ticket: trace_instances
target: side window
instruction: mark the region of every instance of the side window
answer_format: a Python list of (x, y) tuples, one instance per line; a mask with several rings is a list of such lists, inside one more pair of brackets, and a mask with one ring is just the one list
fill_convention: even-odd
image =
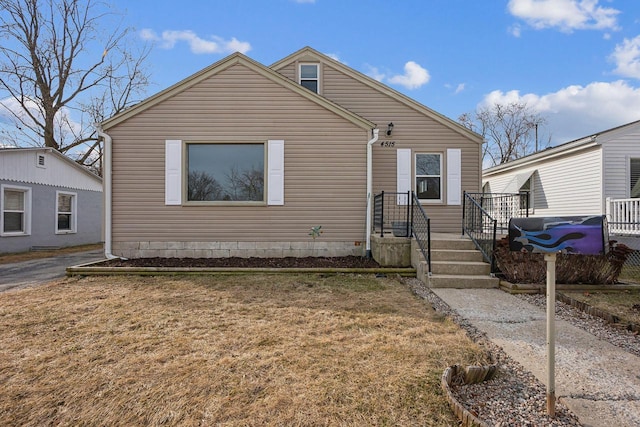
[(31, 222), (31, 189), (27, 187), (16, 187), (4, 185), (0, 187), (0, 196), (2, 204), (0, 235), (6, 236), (29, 235)]
[(415, 171), (415, 186), (418, 199), (423, 200), (427, 200), (438, 201), (442, 200), (442, 158), (441, 154), (416, 154)]
[(77, 193), (56, 192), (56, 233), (59, 234), (74, 233), (78, 230), (76, 228), (77, 222)]
[(320, 93), (320, 87), (319, 80), (320, 82), (319, 64), (307, 64), (303, 63), (299, 65), (299, 83), (306, 88), (316, 93)]
[(629, 198), (640, 198), (640, 158), (630, 158), (630, 189)]
[(265, 198), (265, 144), (252, 144), (236, 143), (232, 144), (218, 143), (193, 143), (187, 145), (187, 201), (234, 202), (263, 202)]

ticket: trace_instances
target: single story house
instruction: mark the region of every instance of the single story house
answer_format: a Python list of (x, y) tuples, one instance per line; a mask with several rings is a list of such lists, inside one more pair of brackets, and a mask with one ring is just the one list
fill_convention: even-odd
[(102, 179), (52, 148), (0, 148), (0, 253), (21, 252), (39, 248), (53, 248), (102, 242)]
[(483, 171), (483, 193), (521, 193), (523, 197), (521, 207), (528, 205), (530, 216), (558, 216), (607, 215), (613, 234), (623, 231), (618, 225), (636, 223), (626, 234), (638, 234), (640, 222), (640, 120), (565, 143)]
[[(480, 158), (482, 138), (457, 123), (381, 83), (307, 46), (268, 67), (236, 52), (102, 123), (99, 132), (105, 140), (105, 249), (107, 256), (133, 257), (324, 256), (364, 255), (370, 248), (371, 196), (381, 191), (415, 191), (431, 219), (432, 231), (458, 232), (461, 223), (463, 191), (479, 191), (481, 174)], [(323, 233), (313, 240), (309, 230), (320, 225)]]

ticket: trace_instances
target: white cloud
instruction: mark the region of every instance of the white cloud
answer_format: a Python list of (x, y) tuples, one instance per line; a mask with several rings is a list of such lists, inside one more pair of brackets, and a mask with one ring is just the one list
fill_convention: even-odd
[(404, 67), (405, 73), (402, 75), (396, 75), (389, 78), (388, 82), (406, 87), (408, 89), (416, 89), (427, 83), (430, 79), (429, 72), (414, 61), (408, 61)]
[[(0, 127), (6, 132), (2, 132), (7, 138), (14, 138), (13, 143), (30, 144), (42, 142), (41, 138), (30, 129), (37, 128), (34, 122), (16, 99), (12, 97), (0, 99)], [(74, 119), (71, 111), (68, 107), (64, 107), (59, 110), (54, 119), (55, 133), (56, 138), (61, 141), (63, 145), (68, 144), (73, 137), (82, 133), (83, 129), (82, 123)], [(35, 101), (28, 99), (25, 103), (31, 114), (41, 122), (43, 121), (43, 115), (39, 106)]]
[(640, 88), (630, 86), (627, 82), (620, 80), (612, 82), (595, 82), (585, 86), (573, 85), (545, 95), (529, 94), (522, 95), (516, 90), (506, 92), (494, 91), (486, 96), (481, 105), (490, 105), (497, 103), (525, 102), (548, 119), (547, 127), (551, 134), (553, 144), (562, 143), (640, 119)]
[(341, 60), (338, 54), (332, 53), (325, 53), (325, 55), (345, 65), (348, 65), (347, 62)]
[(454, 92), (456, 94), (458, 94), (464, 91), (466, 85), (464, 84), (466, 83), (461, 83), (459, 84), (458, 84)]
[(616, 65), (615, 73), (626, 77), (630, 77), (640, 79), (640, 35), (630, 40), (625, 38), (622, 44), (617, 45), (610, 57), (610, 58)]
[(576, 30), (594, 29), (598, 30), (609, 29), (614, 30), (618, 29), (617, 16), (620, 12), (619, 10), (598, 5), (598, 0), (510, 0), (508, 4), (508, 10), (514, 16), (523, 20), (536, 29), (557, 28), (565, 32)]
[(368, 64), (365, 64), (366, 71), (365, 72), (366, 75), (380, 82), (382, 82), (386, 76), (386, 74), (382, 72), (376, 67), (372, 66)]
[(250, 43), (238, 41), (235, 37), (229, 40), (225, 40), (217, 36), (213, 36), (209, 39), (203, 39), (190, 30), (171, 30), (163, 31), (161, 35), (150, 29), (142, 29), (139, 36), (144, 40), (158, 42), (160, 47), (164, 49), (172, 49), (180, 41), (186, 42), (189, 46), (192, 53), (199, 54), (230, 53), (236, 52), (247, 53), (251, 48)]

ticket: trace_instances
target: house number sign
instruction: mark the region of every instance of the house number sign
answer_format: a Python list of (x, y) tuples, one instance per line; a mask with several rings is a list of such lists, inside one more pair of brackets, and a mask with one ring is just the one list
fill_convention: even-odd
[(380, 144), (381, 147), (385, 147), (390, 148), (395, 146), (396, 141), (392, 141), (384, 140), (385, 141), (381, 141)]

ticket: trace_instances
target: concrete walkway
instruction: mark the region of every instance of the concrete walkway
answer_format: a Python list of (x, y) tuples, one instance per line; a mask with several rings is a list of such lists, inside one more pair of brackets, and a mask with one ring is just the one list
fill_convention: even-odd
[(65, 276), (67, 267), (104, 259), (104, 253), (102, 249), (97, 250), (65, 254), (54, 257), (44, 258), (15, 263), (0, 265), (0, 292), (19, 289), (37, 285), (60, 278)]
[[(640, 358), (622, 350), (556, 317), (556, 396), (577, 415), (583, 426), (640, 426)], [(441, 289), (431, 290), (463, 317), (470, 321), (477, 329), (484, 332), (491, 341), (498, 345), (511, 357), (532, 372), (542, 383), (546, 385), (546, 314), (544, 310), (498, 289)]]

